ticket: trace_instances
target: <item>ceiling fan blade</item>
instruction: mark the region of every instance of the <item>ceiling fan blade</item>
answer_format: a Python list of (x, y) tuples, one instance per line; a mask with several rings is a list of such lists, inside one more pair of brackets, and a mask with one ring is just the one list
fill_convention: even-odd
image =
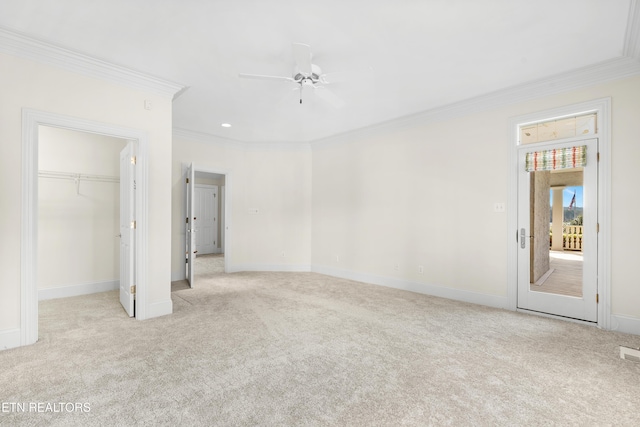
[(311, 49), (309, 45), (298, 43), (293, 43), (293, 54), (295, 62), (300, 72), (309, 77), (312, 73), (312, 60)]
[(334, 72), (332, 73), (322, 74), (320, 77), (320, 81), (325, 84), (328, 84), (344, 82), (348, 80), (350, 80), (350, 73), (342, 72)]
[(239, 73), (239, 77), (244, 78), (256, 79), (265, 80), (276, 80), (294, 82), (296, 81), (291, 77), (275, 76), (263, 75), (253, 74)]
[(327, 102), (336, 108), (343, 108), (345, 105), (344, 101), (327, 88), (320, 86), (314, 86), (314, 92), (318, 97)]

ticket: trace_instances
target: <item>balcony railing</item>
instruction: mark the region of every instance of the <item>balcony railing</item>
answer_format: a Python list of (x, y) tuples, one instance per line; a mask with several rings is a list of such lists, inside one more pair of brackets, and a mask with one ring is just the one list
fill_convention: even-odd
[[(583, 226), (573, 225), (563, 225), (563, 249), (566, 250), (578, 251), (582, 251)], [(550, 248), (551, 246), (551, 235), (550, 238)]]

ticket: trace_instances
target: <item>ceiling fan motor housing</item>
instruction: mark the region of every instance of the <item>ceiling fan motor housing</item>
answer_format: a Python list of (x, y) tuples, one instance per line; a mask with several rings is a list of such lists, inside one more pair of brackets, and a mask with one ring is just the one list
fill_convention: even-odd
[(295, 67), (293, 73), (293, 78), (297, 83), (306, 84), (315, 84), (319, 82), (322, 72), (320, 67), (314, 64), (311, 64), (311, 69), (312, 71), (310, 75), (307, 75), (301, 71), (300, 71), (298, 67)]

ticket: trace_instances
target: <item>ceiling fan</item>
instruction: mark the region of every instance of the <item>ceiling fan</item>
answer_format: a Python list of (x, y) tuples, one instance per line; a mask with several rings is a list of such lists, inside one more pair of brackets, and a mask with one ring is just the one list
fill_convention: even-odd
[(255, 79), (287, 81), (295, 84), (300, 93), (300, 104), (302, 104), (302, 94), (304, 88), (311, 88), (318, 97), (337, 108), (342, 108), (344, 104), (343, 100), (324, 86), (333, 83), (344, 80), (342, 73), (323, 74), (319, 66), (312, 63), (312, 56), (310, 46), (302, 43), (292, 43), (295, 64), (291, 77), (239, 73), (239, 77)]

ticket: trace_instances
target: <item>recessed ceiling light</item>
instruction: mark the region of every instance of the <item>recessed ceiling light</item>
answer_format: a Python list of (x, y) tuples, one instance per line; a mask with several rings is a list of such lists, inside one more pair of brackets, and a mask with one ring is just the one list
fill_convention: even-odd
[(231, 124), (227, 123), (222, 123), (221, 126), (227, 128), (231, 127)]

